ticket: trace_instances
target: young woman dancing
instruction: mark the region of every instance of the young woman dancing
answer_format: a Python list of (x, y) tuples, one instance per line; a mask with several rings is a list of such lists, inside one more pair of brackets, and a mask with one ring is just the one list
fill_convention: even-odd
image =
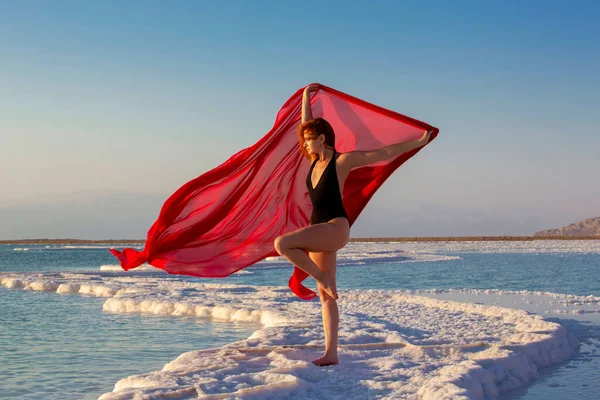
[(324, 118), (313, 119), (310, 102), (310, 93), (319, 90), (318, 85), (310, 85), (303, 91), (302, 122), (298, 129), (300, 151), (312, 162), (306, 182), (313, 209), (309, 226), (285, 234), (276, 238), (274, 245), (278, 253), (313, 277), (317, 281), (319, 295), (322, 305), (322, 315), (325, 338), (325, 354), (312, 363), (318, 366), (334, 365), (339, 363), (337, 351), (339, 320), (336, 285), (336, 252), (344, 247), (349, 240), (350, 228), (348, 217), (342, 203), (342, 195), (345, 181), (351, 170), (380, 161), (394, 158), (404, 153), (427, 144), (432, 131), (425, 131), (422, 137), (418, 140), (387, 146), (377, 150), (340, 153), (336, 151), (334, 130)]

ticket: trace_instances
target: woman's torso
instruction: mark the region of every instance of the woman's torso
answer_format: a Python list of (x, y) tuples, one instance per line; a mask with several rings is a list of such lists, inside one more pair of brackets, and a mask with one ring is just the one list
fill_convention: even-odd
[[(339, 191), (343, 196), (343, 190), (345, 182), (348, 176), (350, 171), (345, 168), (341, 162), (340, 158), (342, 158), (344, 154), (335, 152), (334, 157), (329, 162), (336, 162), (335, 169), (337, 174), (337, 178), (339, 186)], [(317, 161), (316, 164), (313, 160), (314, 165), (310, 167), (312, 172), (310, 176), (311, 184), (315, 183), (318, 184), (319, 180), (322, 176), (329, 164)]]
[(334, 218), (341, 217), (349, 218), (342, 204), (342, 196), (344, 184), (349, 173), (344, 167), (338, 168), (340, 153), (335, 153), (329, 161), (321, 163), (317, 160), (313, 161), (307, 177), (307, 186), (311, 200), (313, 204), (313, 213), (311, 216), (311, 224), (326, 222)]

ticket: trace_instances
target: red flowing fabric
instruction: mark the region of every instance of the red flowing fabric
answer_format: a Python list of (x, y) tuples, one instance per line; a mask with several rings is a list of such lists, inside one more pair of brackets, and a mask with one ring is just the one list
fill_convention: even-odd
[[(169, 273), (205, 277), (224, 277), (269, 257), (278, 255), (274, 248), (274, 241), (278, 236), (308, 225), (312, 208), (306, 185), (306, 178), (311, 162), (300, 153), (296, 129), (301, 122), (301, 113), (303, 88), (300, 88), (281, 108), (272, 129), (254, 145), (238, 152), (221, 165), (185, 184), (166, 200), (157, 219), (148, 232), (145, 247), (141, 252), (127, 247), (123, 251), (109, 250), (118, 258), (123, 269), (129, 270), (146, 262)], [(431, 140), (437, 136), (439, 130), (427, 124), (366, 102), (323, 85), (311, 98), (313, 117), (324, 117), (333, 126), (336, 136), (336, 148), (338, 152), (374, 150), (388, 145), (419, 139), (425, 130), (434, 129)], [(343, 195), (343, 202), (351, 226), (377, 190), (396, 169), (421, 149), (414, 149), (395, 158), (352, 170), (346, 180)], [(296, 295), (305, 300), (312, 300), (317, 295), (301, 283), (309, 275), (295, 265), (289, 286)]]

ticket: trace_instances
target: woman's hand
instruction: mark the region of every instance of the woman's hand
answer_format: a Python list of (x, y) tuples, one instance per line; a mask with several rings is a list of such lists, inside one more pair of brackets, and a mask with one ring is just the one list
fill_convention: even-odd
[(433, 132), (433, 130), (428, 130), (430, 131), (424, 131), (423, 135), (419, 140), (423, 145), (428, 143), (431, 135)]
[(309, 94), (314, 91), (316, 91), (320, 89), (320, 86), (317, 84), (312, 84), (308, 86), (307, 86), (304, 91), (304, 94)]

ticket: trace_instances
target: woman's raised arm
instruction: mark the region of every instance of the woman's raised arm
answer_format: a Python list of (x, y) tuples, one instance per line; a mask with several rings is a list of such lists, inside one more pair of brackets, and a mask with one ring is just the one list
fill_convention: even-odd
[(429, 131), (424, 131), (423, 135), (420, 139), (402, 143), (386, 146), (378, 150), (366, 151), (357, 151), (346, 153), (346, 162), (350, 169), (352, 169), (368, 165), (377, 162), (393, 158), (399, 155), (419, 147), (423, 146), (428, 143), (430, 137), (434, 130)]
[(319, 90), (319, 86), (313, 84), (306, 87), (303, 94), (302, 115), (302, 124), (313, 119), (311, 108), (310, 99), (310, 94), (311, 92)]

